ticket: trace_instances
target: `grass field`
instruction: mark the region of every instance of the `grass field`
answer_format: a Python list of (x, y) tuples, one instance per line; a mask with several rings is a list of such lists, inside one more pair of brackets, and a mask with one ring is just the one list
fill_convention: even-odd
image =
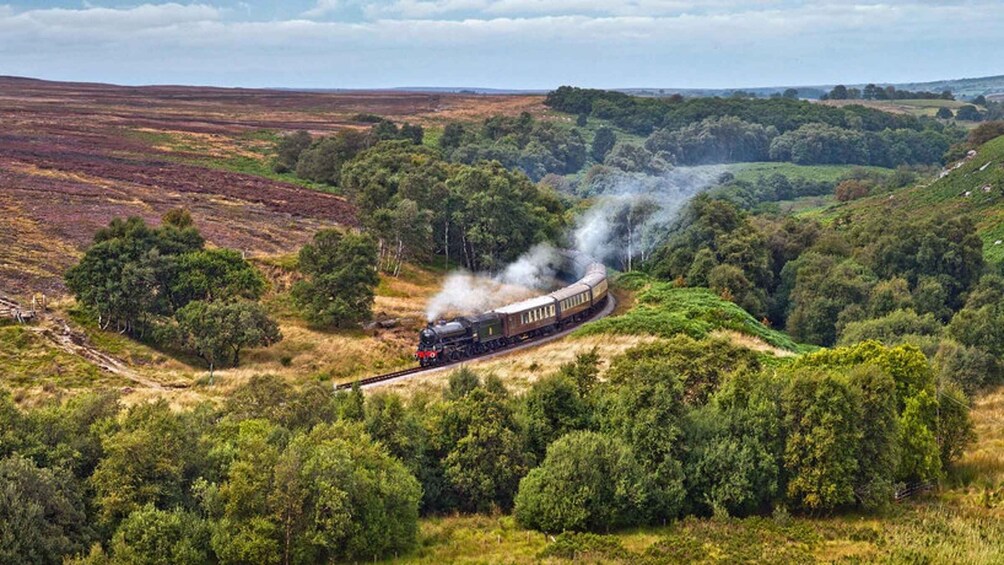
[(0, 386), (18, 391), (22, 395), (54, 392), (58, 390), (83, 390), (95, 387), (124, 385), (127, 381), (108, 375), (96, 366), (81, 358), (62, 351), (49, 343), (36, 329), (23, 326), (8, 325), (0, 327)]
[(880, 167), (853, 165), (799, 165), (791, 163), (773, 162), (753, 162), (730, 165), (729, 170), (738, 180), (753, 182), (760, 177), (765, 177), (775, 174), (780, 174), (791, 179), (798, 178), (818, 182), (835, 182), (856, 169), (879, 174), (890, 174), (892, 170)]

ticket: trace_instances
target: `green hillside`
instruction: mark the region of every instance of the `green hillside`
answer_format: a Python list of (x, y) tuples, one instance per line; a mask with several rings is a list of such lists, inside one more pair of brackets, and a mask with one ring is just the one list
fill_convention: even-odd
[(705, 288), (676, 288), (672, 283), (656, 282), (639, 275), (630, 275), (623, 284), (639, 288), (644, 287), (637, 296), (637, 305), (622, 315), (603, 319), (586, 325), (576, 332), (580, 335), (592, 335), (605, 333), (634, 335), (647, 334), (668, 337), (683, 333), (698, 340), (717, 330), (729, 330), (754, 337), (776, 347), (795, 352), (802, 351), (804, 347), (796, 343), (784, 333), (767, 327), (733, 302), (727, 301)]
[(879, 195), (853, 203), (848, 209), (854, 213), (881, 213), (889, 209), (905, 210), (923, 217), (941, 213), (970, 215), (977, 223), (979, 234), (984, 242), (984, 252), (987, 260), (996, 263), (1004, 262), (1004, 238), (1004, 135), (988, 142), (979, 148), (975, 156), (965, 159), (957, 169), (953, 163), (947, 174), (931, 182), (922, 183), (894, 194)]

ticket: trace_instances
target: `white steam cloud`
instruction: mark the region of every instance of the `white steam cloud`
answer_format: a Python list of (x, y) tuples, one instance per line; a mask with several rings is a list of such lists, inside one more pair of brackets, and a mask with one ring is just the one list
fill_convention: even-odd
[[(592, 179), (589, 192), (596, 195), (594, 205), (580, 217), (571, 236), (572, 244), (577, 251), (622, 270), (630, 269), (636, 261), (644, 261), (652, 251), (667, 235), (680, 210), (690, 198), (714, 184), (725, 169), (719, 165), (687, 168), (678, 168), (658, 176), (624, 173), (616, 170)], [(531, 249), (497, 275), (474, 274), (464, 270), (456, 271), (448, 275), (441, 290), (429, 302), (426, 310), (427, 320), (432, 321), (449, 316), (479, 313), (534, 296), (540, 291), (553, 289), (564, 258), (552, 245), (542, 244)]]
[(440, 291), (429, 301), (426, 311), (427, 320), (432, 321), (451, 315), (459, 315), (479, 313), (534, 296), (542, 290), (547, 290), (553, 287), (563, 259), (558, 250), (548, 244), (541, 244), (532, 248), (497, 275), (474, 274), (464, 270), (454, 271), (448, 275)]
[(637, 260), (644, 261), (669, 232), (681, 209), (693, 196), (713, 185), (725, 169), (720, 166), (679, 167), (659, 176), (642, 175), (614, 172), (594, 180), (590, 190), (597, 195), (596, 202), (579, 220), (573, 235), (574, 245), (578, 251), (622, 270), (629, 270)]

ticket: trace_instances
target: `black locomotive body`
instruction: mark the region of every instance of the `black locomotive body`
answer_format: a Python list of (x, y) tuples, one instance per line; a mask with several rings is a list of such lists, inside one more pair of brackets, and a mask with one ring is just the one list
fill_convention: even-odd
[(552, 293), (505, 306), (490, 312), (472, 316), (465, 316), (432, 324), (420, 332), (418, 349), (415, 356), (423, 367), (454, 361), (488, 352), (556, 331), (590, 317), (607, 300), (608, 288), (605, 266), (598, 263), (581, 261), (581, 257), (572, 259), (583, 264), (584, 275), (576, 282)]

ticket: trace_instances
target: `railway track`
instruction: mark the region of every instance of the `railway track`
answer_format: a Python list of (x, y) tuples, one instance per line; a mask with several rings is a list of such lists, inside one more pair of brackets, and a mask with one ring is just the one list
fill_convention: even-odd
[(430, 367), (414, 367), (390, 373), (368, 377), (350, 382), (338, 384), (333, 387), (337, 391), (348, 390), (357, 384), (362, 388), (368, 388), (413, 376), (422, 373), (430, 373), (440, 371), (472, 361), (489, 359), (510, 354), (534, 346), (540, 345), (563, 337), (585, 324), (605, 317), (613, 311), (616, 305), (616, 301), (612, 294), (608, 294), (608, 298), (605, 305), (590, 318), (580, 323), (555, 333), (524, 341), (512, 346), (478, 355)]

